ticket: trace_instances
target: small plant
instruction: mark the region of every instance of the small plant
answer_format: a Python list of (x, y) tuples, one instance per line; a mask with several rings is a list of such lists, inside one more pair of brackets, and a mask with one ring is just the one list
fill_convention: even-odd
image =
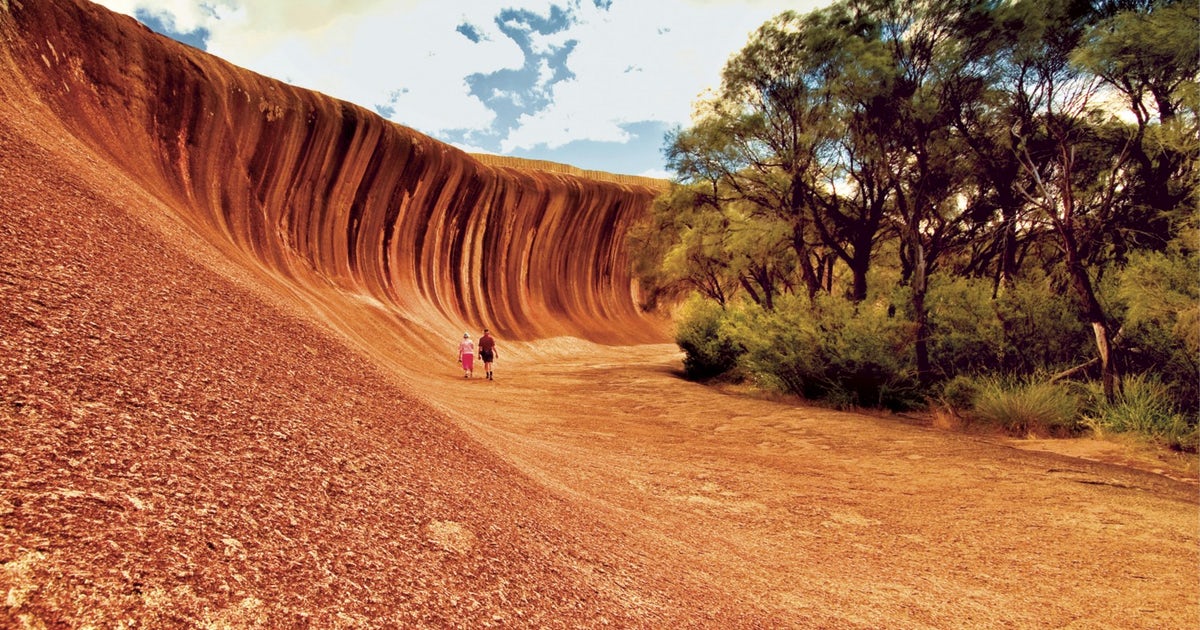
[(973, 418), (985, 423), (997, 426), (1014, 435), (1037, 435), (1064, 436), (1072, 434), (1080, 428), (1079, 417), (1081, 402), (1079, 398), (1067, 385), (1053, 382), (1025, 380), (1010, 382), (1003, 379), (993, 379), (986, 382), (980, 391), (973, 410)]
[(1118, 400), (1108, 404), (1099, 392), (1094, 392), (1094, 399), (1098, 401), (1089, 423), (1097, 433), (1121, 433), (1136, 434), (1178, 450), (1195, 451), (1200, 444), (1200, 433), (1195, 422), (1189, 422), (1186, 416), (1180, 412), (1168, 386), (1152, 376), (1134, 375), (1124, 379), (1123, 393)]
[(959, 375), (941, 384), (935, 397), (928, 401), (928, 405), (933, 426), (944, 429), (957, 430), (964, 428), (970, 421), (970, 414), (981, 389), (977, 379), (966, 375)]
[(699, 380), (720, 376), (732, 370), (736, 365), (741, 351), (723, 331), (723, 323), (728, 314), (722, 307), (712, 302), (696, 297), (687, 303), (684, 315), (678, 326), (675, 337), (677, 345), (685, 352), (684, 362), (685, 375), (690, 379)]
[(941, 406), (949, 410), (960, 412), (972, 410), (980, 393), (980, 385), (976, 379), (968, 376), (961, 375), (953, 378), (942, 385), (938, 401)]

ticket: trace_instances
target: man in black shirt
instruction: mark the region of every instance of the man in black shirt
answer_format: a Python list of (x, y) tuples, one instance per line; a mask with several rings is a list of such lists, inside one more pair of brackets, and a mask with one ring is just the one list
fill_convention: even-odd
[(492, 363), (496, 355), (495, 340), (490, 334), (489, 330), (485, 328), (483, 336), (479, 340), (478, 348), (479, 358), (483, 361), (486, 375), (489, 380), (493, 380)]

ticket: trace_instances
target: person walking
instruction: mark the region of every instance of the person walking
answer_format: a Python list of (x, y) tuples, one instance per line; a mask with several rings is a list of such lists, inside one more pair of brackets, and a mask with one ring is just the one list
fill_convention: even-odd
[(489, 330), (485, 328), (482, 336), (479, 341), (479, 356), (484, 365), (487, 380), (494, 380), (492, 368), (492, 364), (496, 356), (495, 340), (491, 335)]
[(464, 378), (469, 378), (473, 376), (474, 345), (468, 332), (464, 332), (463, 337), (458, 350), (458, 359), (464, 371)]

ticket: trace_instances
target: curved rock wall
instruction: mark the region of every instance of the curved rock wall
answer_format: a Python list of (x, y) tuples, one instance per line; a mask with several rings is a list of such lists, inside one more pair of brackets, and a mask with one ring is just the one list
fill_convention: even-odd
[(566, 166), (467, 154), (351, 104), (269, 79), (155, 34), (133, 20), (81, 0), (8, 0), (0, 5), (0, 80), (11, 98), (20, 93), (32, 107), (49, 107), (67, 130), (161, 200), (183, 220), (220, 247), (299, 286), (325, 286), (387, 309), (395, 321), (429, 328), (490, 326), (505, 338), (526, 340), (566, 335), (613, 343), (661, 341), (661, 330), (638, 311), (623, 235), (628, 224), (643, 213), (659, 189), (660, 181), (580, 171)]

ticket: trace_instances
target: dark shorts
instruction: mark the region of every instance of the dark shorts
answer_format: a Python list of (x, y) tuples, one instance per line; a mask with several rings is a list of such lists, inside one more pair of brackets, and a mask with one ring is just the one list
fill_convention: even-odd
[(494, 357), (493, 351), (485, 350), (480, 350), (479, 355), (480, 359), (484, 362), (492, 362)]

